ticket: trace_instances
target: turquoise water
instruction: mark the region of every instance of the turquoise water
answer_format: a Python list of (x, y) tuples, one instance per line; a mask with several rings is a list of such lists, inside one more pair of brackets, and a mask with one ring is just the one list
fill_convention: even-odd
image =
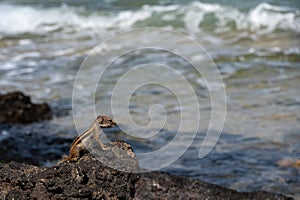
[[(1, 93), (17, 90), (21, 90), (30, 95), (37, 101), (46, 101), (58, 109), (72, 108), (72, 93), (75, 76), (80, 65), (91, 49), (105, 39), (118, 32), (134, 28), (153, 27), (166, 28), (182, 32), (202, 44), (216, 64), (223, 77), (227, 96), (227, 117), (221, 138), (211, 153), (202, 160), (197, 157), (200, 144), (210, 118), (210, 108), (209, 95), (201, 78), (196, 79), (197, 75), (185, 60), (179, 59), (176, 55), (162, 51), (135, 51), (121, 57), (111, 64), (117, 68), (106, 73), (103, 78), (105, 87), (98, 87), (96, 95), (96, 106), (99, 112), (106, 114), (111, 113), (109, 106), (112, 89), (122, 74), (133, 66), (153, 62), (173, 66), (191, 82), (201, 102), (201, 124), (199, 133), (190, 149), (177, 161), (164, 170), (189, 176), (243, 191), (264, 190), (282, 193), (298, 197), (300, 193), (299, 169), (280, 165), (283, 160), (300, 160), (300, 98), (299, 94), (300, 76), (300, 1), (252, 1), (242, 2), (234, 0), (230, 1), (120, 1), (116, 0), (96, 1), (14, 1), (0, 2), (0, 81)], [(161, 148), (171, 140), (178, 127), (178, 103), (172, 93), (164, 88), (149, 85), (138, 89), (132, 98), (129, 106), (133, 120), (140, 124), (147, 124), (149, 120), (146, 114), (153, 103), (164, 106), (169, 117), (167, 129), (155, 137), (143, 140), (132, 141), (136, 152), (148, 151)], [(80, 111), (87, 120), (77, 125), (83, 130), (91, 119), (89, 111), (92, 107), (89, 100), (94, 96), (89, 89), (96, 81), (99, 76), (95, 71), (97, 67), (93, 66), (81, 72), (88, 78), (82, 80), (80, 97), (78, 101), (82, 107)], [(74, 130), (72, 137), (76, 135), (72, 113), (66, 116), (54, 118), (50, 123), (58, 127), (55, 133), (63, 135), (60, 130), (65, 129)], [(133, 36), (115, 46), (107, 46), (103, 51), (103, 55), (117, 52), (136, 38)], [(182, 46), (172, 34), (165, 38), (158, 37), (157, 42), (168, 40), (170, 49)], [(135, 82), (146, 76), (142, 72), (131, 80)], [(130, 119), (122, 119), (121, 125), (126, 126)], [(195, 109), (187, 104), (185, 109)], [(185, 141), (184, 137), (178, 144)], [(190, 50), (193, 54), (192, 45)]]

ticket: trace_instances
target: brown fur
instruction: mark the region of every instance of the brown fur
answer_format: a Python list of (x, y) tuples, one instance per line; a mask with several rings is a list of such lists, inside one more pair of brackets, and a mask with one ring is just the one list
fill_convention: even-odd
[(90, 128), (80, 135), (81, 136), (76, 137), (72, 143), (70, 150), (69, 155), (63, 157), (63, 161), (75, 160), (79, 158), (80, 156), (80, 152), (86, 149), (85, 144), (84, 146), (83, 141), (88, 140), (92, 137), (93, 140), (96, 141), (99, 146), (104, 150), (105, 150), (105, 146), (100, 139), (100, 135), (102, 132), (101, 128), (110, 128), (115, 126), (117, 124), (110, 117), (104, 116), (98, 116), (96, 120), (93, 123)]

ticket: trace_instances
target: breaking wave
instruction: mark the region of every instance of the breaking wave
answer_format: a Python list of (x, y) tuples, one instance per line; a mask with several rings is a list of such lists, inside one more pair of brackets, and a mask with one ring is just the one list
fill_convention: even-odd
[(231, 31), (245, 31), (260, 34), (268, 34), (277, 31), (288, 31), (296, 33), (300, 33), (300, 11), (296, 9), (287, 7), (277, 6), (266, 3), (261, 3), (251, 9), (244, 11), (237, 8), (214, 3), (193, 2), (186, 5), (170, 5), (166, 6), (156, 5), (145, 5), (136, 10), (127, 10), (107, 12), (103, 11), (96, 11), (88, 12), (85, 8), (63, 5), (59, 7), (45, 8), (37, 8), (30, 6), (4, 4), (0, 4), (0, 34), (43, 33), (48, 33), (60, 31), (71, 33), (83, 30), (96, 31), (102, 31), (114, 29), (125, 29), (135, 27), (147, 26), (166, 27), (181, 28), (190, 33), (198, 33), (202, 31), (210, 31), (216, 33)]

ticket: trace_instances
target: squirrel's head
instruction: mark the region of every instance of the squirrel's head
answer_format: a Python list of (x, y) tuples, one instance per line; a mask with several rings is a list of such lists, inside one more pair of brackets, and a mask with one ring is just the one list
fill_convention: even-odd
[(116, 122), (112, 119), (110, 117), (104, 116), (99, 116), (98, 115), (97, 120), (101, 128), (110, 128), (115, 126), (116, 124)]

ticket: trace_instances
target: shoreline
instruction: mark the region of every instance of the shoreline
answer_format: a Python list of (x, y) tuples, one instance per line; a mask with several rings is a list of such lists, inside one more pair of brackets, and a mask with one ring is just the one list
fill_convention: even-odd
[[(36, 189), (32, 180), (22, 178), (20, 174), (25, 174), (29, 170), (37, 177), (44, 176), (39, 173), (44, 170), (51, 171), (61, 166), (55, 165), (53, 161), (60, 159), (62, 155), (68, 152), (73, 139), (69, 138), (63, 138), (55, 135), (51, 136), (40, 132), (46, 130), (50, 132), (49, 127), (39, 127), (31, 128), (18, 122), (15, 124), (0, 124), (2, 130), (1, 139), (0, 158), (1, 184), (6, 190), (7, 194), (18, 194), (18, 191), (27, 195), (31, 195), (31, 191)], [(148, 194), (155, 198), (183, 198), (190, 194), (192, 199), (198, 195), (204, 195), (200, 198), (215, 198), (216, 196), (220, 199), (259, 199), (263, 198), (280, 199), (290, 199), (283, 195), (260, 191), (248, 192), (241, 192), (221, 186), (182, 176), (173, 175), (165, 172), (149, 172), (140, 174), (135, 186), (133, 184), (133, 191), (143, 199), (143, 195)], [(20, 106), (19, 100), (26, 99), (28, 104), (28, 97), (24, 98), (17, 98), (13, 102)], [(39, 122), (48, 118), (41, 116), (35, 119)], [(48, 161), (52, 162), (51, 167), (44, 167)], [(19, 184), (28, 185), (24, 188), (32, 188), (29, 190), (20, 187)], [(93, 169), (85, 169), (91, 173), (98, 173)], [(109, 169), (107, 173), (114, 173), (113, 169)], [(25, 131), (22, 128), (26, 126), (30, 128)], [(71, 163), (66, 165), (67, 168), (74, 165)], [(15, 174), (7, 174), (6, 169)], [(21, 181), (15, 184), (14, 179)], [(62, 176), (67, 177), (67, 173), (63, 173)], [(45, 116), (50, 117), (47, 111)], [(2, 133), (6, 131), (8, 135)], [(18, 93), (12, 93), (15, 94), (21, 95)], [(42, 104), (43, 108), (46, 105)], [(86, 163), (87, 167), (90, 164)], [(24, 132), (31, 132), (29, 134)], [(51, 179), (49, 181), (56, 181)], [(10, 179), (13, 175), (14, 178)], [(88, 159), (92, 159), (90, 156)]]

